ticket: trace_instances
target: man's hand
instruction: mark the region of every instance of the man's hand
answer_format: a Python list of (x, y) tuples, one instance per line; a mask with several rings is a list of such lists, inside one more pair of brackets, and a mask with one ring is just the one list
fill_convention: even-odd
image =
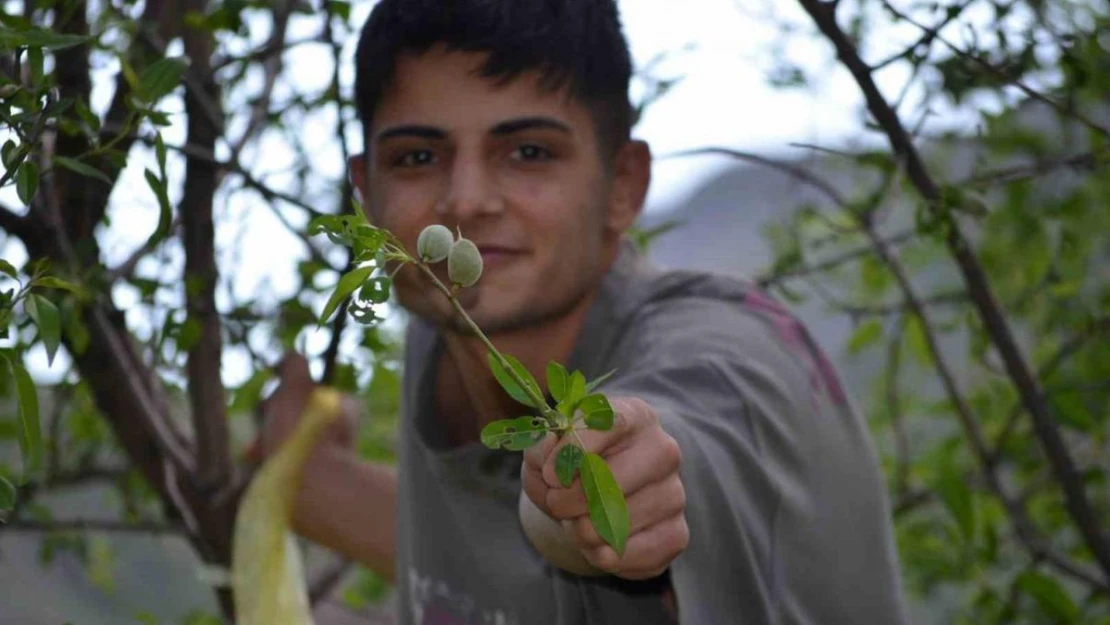
[(630, 536), (622, 558), (594, 530), (589, 518), (587, 503), (580, 479), (576, 479), (570, 488), (563, 488), (556, 475), (554, 465), (557, 451), (574, 438), (557, 441), (551, 435), (525, 452), (522, 473), (523, 490), (535, 506), (560, 523), (567, 538), (593, 567), (626, 579), (647, 579), (661, 574), (688, 545), (689, 531), (685, 517), (685, 493), (679, 472), (681, 453), (677, 442), (662, 429), (657, 414), (643, 401), (636, 398), (610, 398), (615, 414), (613, 429), (607, 431), (579, 430), (578, 434), (589, 452), (598, 453), (608, 462), (628, 504), (630, 519)]
[[(311, 376), (307, 362), (302, 355), (290, 351), (277, 366), (280, 384), (273, 394), (261, 403), (259, 409), (262, 417), (260, 431), (247, 453), (251, 460), (260, 461), (272, 454), (283, 441), (291, 435), (302, 415), (308, 398), (316, 385)], [(355, 443), (356, 423), (360, 408), (358, 399), (345, 395), (342, 405), (342, 413), (339, 419), (327, 427), (317, 444), (317, 448), (328, 446), (353, 449)]]

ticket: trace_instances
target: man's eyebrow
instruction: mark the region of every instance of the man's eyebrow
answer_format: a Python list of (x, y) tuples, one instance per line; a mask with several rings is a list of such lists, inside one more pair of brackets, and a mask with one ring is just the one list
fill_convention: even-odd
[(377, 134), (375, 138), (376, 142), (380, 143), (389, 139), (400, 137), (411, 137), (427, 139), (446, 139), (447, 133), (443, 130), (434, 126), (418, 125), (403, 125), (384, 129)]
[(536, 129), (551, 129), (560, 131), (567, 134), (573, 134), (571, 127), (565, 123), (556, 119), (548, 117), (537, 116), (533, 117), (526, 117), (509, 120), (496, 124), (489, 132), (493, 135), (502, 136), (511, 134), (522, 131)]

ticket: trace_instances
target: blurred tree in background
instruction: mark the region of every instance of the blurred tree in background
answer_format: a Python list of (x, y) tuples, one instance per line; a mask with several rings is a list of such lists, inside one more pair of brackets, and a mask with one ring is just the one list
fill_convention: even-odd
[[(370, 417), (360, 425), (360, 449), (369, 459), (390, 460), (400, 371), (397, 315), (376, 329), (349, 323), (345, 308), (330, 327), (316, 331), (315, 317), (348, 259), (345, 252), (305, 233), (312, 217), (352, 210), (344, 157), (362, 145), (342, 66), (355, 30), (349, 2), (150, 0), (0, 0), (0, 119), (3, 171), (0, 196), (0, 422), (0, 531), (41, 532), (44, 562), (61, 550), (80, 554), (93, 578), (111, 580), (111, 553), (98, 538), (108, 531), (181, 535), (215, 571), (229, 562), (232, 515), (252, 467), (244, 455), (258, 401), (270, 383), (269, 367), (284, 349), (307, 349), (322, 380), (364, 397)], [(810, 147), (834, 155), (860, 184), (845, 192), (806, 166), (723, 148), (712, 149), (789, 173), (823, 197), (767, 230), (776, 258), (760, 282), (791, 301), (813, 295), (856, 322), (850, 349), (885, 360), (873, 396), (861, 398), (880, 448), (891, 492), (907, 591), (927, 606), (944, 606), (946, 621), (977, 623), (1110, 623), (1110, 227), (1110, 8), (1096, 0), (916, 2), (798, 0), (810, 23), (782, 25), (782, 46), (819, 37), (830, 52), (829, 67), (850, 74), (864, 97), (860, 149)], [(111, 485), (119, 509), (110, 519), (62, 518), (43, 502), (51, 493), (95, 483)], [(303, 257), (286, 285), (248, 278), (251, 253)], [(362, 572), (344, 594), (352, 606), (382, 597), (383, 583)], [(782, 89), (805, 89), (808, 71), (782, 60), (771, 79)], [(349, 566), (338, 561), (313, 580), (313, 597), (326, 595)], [(240, 244), (262, 224), (281, 232), (256, 250)], [(640, 109), (674, 83), (647, 78)], [(953, 115), (950, 132), (926, 132), (926, 119)], [(135, 244), (119, 233), (145, 227), (150, 237)], [(311, 76), (289, 70), (293, 58), (312, 65)], [(229, 611), (227, 592), (214, 582), (221, 606)], [(892, 40), (911, 44), (887, 56)], [(906, 88), (887, 89), (892, 72)]]

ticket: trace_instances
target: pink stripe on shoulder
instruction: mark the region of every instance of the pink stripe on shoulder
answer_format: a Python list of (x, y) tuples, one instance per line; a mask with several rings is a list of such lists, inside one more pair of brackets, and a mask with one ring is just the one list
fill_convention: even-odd
[(785, 346), (801, 358), (807, 369), (815, 393), (825, 392), (836, 405), (847, 403), (847, 397), (833, 366), (819, 346), (814, 342), (801, 322), (782, 304), (766, 293), (753, 286), (745, 294), (744, 303), (747, 307), (760, 313), (771, 322)]

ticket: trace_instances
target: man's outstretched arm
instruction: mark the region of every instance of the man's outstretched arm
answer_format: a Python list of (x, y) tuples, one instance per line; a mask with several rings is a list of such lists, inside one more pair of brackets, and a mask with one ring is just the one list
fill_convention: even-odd
[[(316, 543), (364, 565), (392, 582), (394, 578), (395, 544), (396, 471), (387, 465), (362, 461), (354, 451), (354, 423), (361, 409), (356, 399), (347, 397), (344, 402), (342, 418), (326, 432), (306, 462), (293, 512), (292, 525), (297, 533)], [(304, 358), (292, 353), (279, 365), (280, 387), (263, 404), (264, 424), (255, 448), (255, 456), (267, 457), (290, 435), (301, 416), (308, 396), (315, 386)]]

